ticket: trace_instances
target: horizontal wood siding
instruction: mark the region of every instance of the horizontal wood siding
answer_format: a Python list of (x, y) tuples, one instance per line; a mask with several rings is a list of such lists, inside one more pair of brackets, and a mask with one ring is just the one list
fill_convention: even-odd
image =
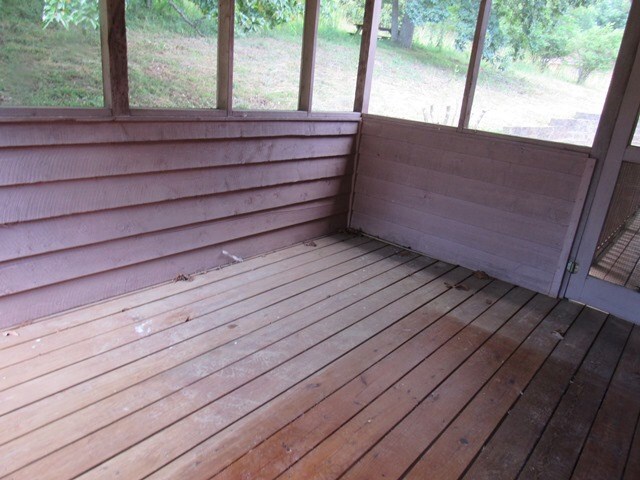
[(362, 124), (351, 227), (444, 260), (486, 272), (496, 277), (546, 294), (557, 295), (595, 161), (585, 154), (526, 143), (440, 129), (415, 123), (365, 116)]
[(51, 123), (41, 122), (1, 125), (0, 146), (0, 327), (5, 327), (199, 271), (217, 267), (232, 261), (221, 250), (242, 257), (253, 256), (346, 227), (357, 121), (287, 121), (223, 120), (219, 121), (149, 122), (144, 121)]

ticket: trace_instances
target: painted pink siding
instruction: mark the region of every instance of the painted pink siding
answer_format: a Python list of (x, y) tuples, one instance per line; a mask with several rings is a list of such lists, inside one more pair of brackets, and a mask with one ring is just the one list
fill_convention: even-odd
[(496, 277), (548, 294), (557, 295), (594, 163), (584, 154), (548, 147), (435, 128), (422, 124), (365, 116), (362, 127), (351, 227), (441, 259), (486, 272)]
[(171, 279), (178, 275), (210, 269), (230, 261), (220, 253), (223, 249), (245, 258), (345, 227), (357, 121), (257, 121), (227, 120), (221, 121), (148, 122), (144, 121), (6, 124), (0, 127), (0, 327), (11, 325)]

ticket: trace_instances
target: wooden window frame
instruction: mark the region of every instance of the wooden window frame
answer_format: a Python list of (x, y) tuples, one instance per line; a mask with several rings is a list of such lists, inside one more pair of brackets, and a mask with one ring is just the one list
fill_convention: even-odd
[[(357, 120), (368, 111), (382, 0), (365, 0), (365, 7), (353, 112), (313, 112), (313, 87), (319, 15), (321, 0), (306, 0), (298, 100), (298, 110), (283, 111), (233, 110), (234, 0), (219, 0), (218, 56), (217, 109), (203, 109), (131, 108), (129, 104), (127, 49), (124, 0), (100, 0), (100, 26), (105, 107), (0, 107), (0, 123), (45, 120), (103, 120), (112, 118), (129, 121), (164, 121), (169, 118), (186, 121), (251, 119), (256, 120)], [(474, 130), (468, 128), (491, 9), (492, 0), (480, 0), (478, 14), (461, 108), (458, 127), (451, 127), (423, 122), (412, 122), (420, 125), (487, 137), (500, 138), (580, 152), (589, 152), (596, 157), (606, 150), (611, 133), (610, 124), (618, 113), (625, 73), (620, 73), (620, 64), (627, 64), (630, 53), (625, 45), (632, 43), (624, 38), (594, 144), (590, 147)], [(624, 36), (637, 35), (640, 26), (632, 26)], [(630, 154), (637, 156), (637, 152), (631, 149)]]
[(486, 34), (491, 13), (492, 0), (481, 0), (476, 25), (468, 69), (458, 125), (458, 130), (463, 131), (468, 129), (470, 118), (480, 67)]

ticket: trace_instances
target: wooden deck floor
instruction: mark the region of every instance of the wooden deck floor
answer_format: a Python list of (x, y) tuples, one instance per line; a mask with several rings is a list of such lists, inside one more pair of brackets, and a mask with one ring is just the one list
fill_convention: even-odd
[(18, 479), (112, 478), (233, 479), (257, 478), (328, 479), (490, 479), (515, 478), (640, 479), (640, 328), (588, 308), (539, 295), (461, 268), (403, 251), (366, 238), (337, 235), (309, 242), (212, 272), (149, 289), (27, 325), (0, 340), (0, 476)]
[(624, 286), (631, 289), (640, 290), (640, 209), (615, 239), (599, 256), (591, 268), (589, 274), (592, 276), (603, 279), (611, 283)]

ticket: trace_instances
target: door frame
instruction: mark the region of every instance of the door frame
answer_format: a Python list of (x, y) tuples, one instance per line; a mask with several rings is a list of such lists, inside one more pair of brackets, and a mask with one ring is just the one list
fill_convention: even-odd
[[(600, 167), (592, 180), (593, 199), (585, 208), (583, 215), (583, 229), (574, 244), (574, 253), (571, 263), (576, 266), (571, 273), (567, 273), (564, 295), (569, 298), (609, 312), (626, 319), (640, 324), (640, 296), (637, 292), (588, 275), (597, 245), (598, 240), (606, 218), (623, 161), (640, 164), (640, 148), (630, 145), (640, 110), (640, 50), (636, 42), (632, 66), (621, 99), (608, 146), (603, 153)], [(628, 22), (633, 25), (635, 19), (630, 15)]]

